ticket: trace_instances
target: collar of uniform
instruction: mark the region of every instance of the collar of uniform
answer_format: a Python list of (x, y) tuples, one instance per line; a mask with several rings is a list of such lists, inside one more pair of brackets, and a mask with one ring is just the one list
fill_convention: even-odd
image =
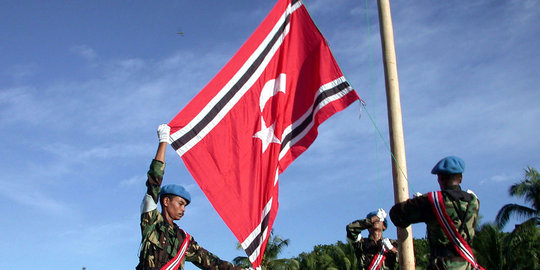
[(166, 219), (165, 215), (162, 213), (160, 214), (162, 222), (158, 223), (162, 225), (158, 226), (161, 231), (165, 232), (169, 230), (172, 232), (173, 231), (175, 231), (175, 227), (178, 227), (176, 223), (169, 224)]
[(462, 190), (460, 186), (458, 185), (453, 185), (455, 186), (450, 186), (443, 190), (442, 189), (443, 193), (444, 193), (456, 200), (463, 200), (469, 202), (470, 202), (473, 200), (473, 196), (470, 194)]
[(451, 185), (453, 186), (449, 186), (444, 189), (447, 190), (456, 190), (460, 191), (462, 190), (460, 186), (461, 185)]

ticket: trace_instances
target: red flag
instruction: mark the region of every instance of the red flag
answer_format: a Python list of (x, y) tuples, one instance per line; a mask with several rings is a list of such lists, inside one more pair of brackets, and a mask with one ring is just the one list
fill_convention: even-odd
[(172, 146), (182, 158), (186, 166), (214, 207), (242, 245), (254, 267), (260, 266), (266, 245), (278, 208), (278, 174), (284, 171), (291, 162), (308, 148), (316, 138), (318, 125), (335, 113), (342, 110), (359, 98), (344, 77), (330, 51), (324, 38), (314, 24), (300, 0), (279, 0), (272, 10), (248, 40), (226, 65), (178, 115), (170, 122)]

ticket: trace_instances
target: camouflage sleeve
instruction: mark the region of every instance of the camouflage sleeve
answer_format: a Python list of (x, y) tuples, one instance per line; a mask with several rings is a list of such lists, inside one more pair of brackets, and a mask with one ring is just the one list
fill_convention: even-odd
[(215, 255), (203, 248), (191, 237), (190, 243), (187, 251), (185, 256), (186, 260), (192, 263), (201, 269), (210, 270), (239, 270), (241, 269), (226, 261), (221, 260), (218, 256)]
[(352, 242), (356, 242), (359, 240), (358, 237), (362, 231), (369, 228), (373, 226), (373, 225), (370, 219), (363, 219), (361, 220), (357, 220), (352, 222), (346, 226), (347, 238), (348, 240)]
[(147, 174), (148, 177), (146, 182), (147, 190), (142, 202), (141, 207), (141, 215), (153, 211), (157, 209), (158, 198), (161, 184), (163, 177), (165, 164), (162, 162), (157, 160), (153, 160), (150, 166), (150, 168)]
[(414, 223), (425, 222), (432, 219), (433, 215), (432, 207), (427, 194), (421, 196), (413, 198), (397, 204), (393, 206), (390, 210), (389, 214), (390, 218), (395, 226), (404, 228)]
[(159, 240), (159, 235), (156, 230), (156, 224), (159, 223), (162, 218), (157, 208), (157, 200), (164, 171), (165, 164), (161, 161), (153, 160), (150, 167), (146, 184), (147, 188), (147, 191), (143, 199), (141, 206), (141, 218), (140, 225), (142, 237), (140, 252), (140, 258), (144, 258), (149, 264), (147, 265), (153, 265), (154, 262), (155, 250), (152, 250), (152, 247), (156, 247), (160, 245)]
[(149, 170), (147, 174), (148, 178), (146, 183), (147, 189), (147, 194), (151, 196), (157, 204), (158, 200), (158, 197), (164, 173), (165, 165), (166, 164), (162, 162), (154, 159), (151, 164)]

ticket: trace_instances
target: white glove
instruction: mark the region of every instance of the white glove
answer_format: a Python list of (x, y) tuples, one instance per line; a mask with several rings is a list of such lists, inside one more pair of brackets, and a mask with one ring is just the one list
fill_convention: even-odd
[(391, 243), (389, 239), (388, 238), (384, 238), (382, 241), (382, 244), (389, 250), (393, 249), (394, 247)]
[(170, 143), (170, 128), (169, 126), (165, 124), (162, 124), (158, 126), (157, 132), (160, 144), (162, 142), (164, 142)]
[(385, 219), (387, 215), (387, 214), (384, 209), (380, 208), (377, 211), (377, 212), (376, 216), (379, 217), (380, 222), (383, 222)]
[(419, 192), (417, 192), (413, 194), (413, 198), (421, 197), (423, 194)]

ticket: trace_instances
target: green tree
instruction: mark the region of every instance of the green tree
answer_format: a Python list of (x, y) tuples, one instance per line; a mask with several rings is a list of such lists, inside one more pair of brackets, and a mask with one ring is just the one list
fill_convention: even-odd
[(494, 224), (487, 223), (483, 225), (477, 230), (472, 246), (477, 262), (486, 269), (500, 270), (504, 269), (508, 269), (505, 253), (505, 242), (508, 234), (501, 232), (499, 227)]
[(333, 245), (316, 245), (311, 253), (301, 253), (295, 260), (299, 261), (300, 267), (299, 269), (306, 270), (336, 270), (340, 269), (336, 267), (334, 260), (335, 256), (334, 247)]
[(325, 250), (331, 260), (328, 261), (328, 269), (345, 270), (350, 270), (357, 269), (357, 259), (354, 251), (354, 247), (349, 243), (344, 243), (339, 240), (336, 244), (327, 246), (326, 250)]
[(299, 263), (299, 269), (316, 269), (315, 267), (317, 263), (317, 259), (316, 257), (311, 255), (311, 253), (306, 253), (304, 252), (300, 254), (295, 258)]
[(415, 268), (418, 269), (426, 269), (427, 265), (429, 261), (430, 254), (430, 250), (429, 243), (426, 238), (421, 238), (419, 239), (413, 239), (414, 252), (415, 258)]
[(497, 225), (502, 228), (506, 225), (511, 215), (514, 214), (521, 217), (530, 218), (536, 225), (540, 224), (540, 175), (537, 170), (529, 166), (525, 171), (525, 175), (524, 180), (511, 186), (509, 190), (509, 195), (524, 199), (526, 203), (530, 203), (531, 207), (515, 204), (505, 204), (499, 211), (495, 220)]
[(308, 253), (301, 253), (296, 259), (299, 263), (299, 269), (304, 270), (351, 270), (358, 269), (358, 262), (353, 247), (350, 243), (338, 241), (337, 243), (330, 245), (318, 245), (314, 247), (312, 252)]
[[(299, 263), (299, 270), (349, 270), (358, 269), (358, 263), (352, 244), (339, 241), (337, 243), (330, 245), (316, 245), (310, 253), (302, 253), (294, 259)], [(416, 269), (425, 269), (429, 261), (430, 250), (429, 249), (429, 244), (426, 238), (420, 239), (413, 239), (416, 263)]]
[(537, 221), (533, 219), (529, 219), (529, 220), (517, 226), (508, 236), (505, 242), (505, 250), (506, 260), (508, 264), (508, 269), (524, 270), (527, 269), (540, 269), (540, 228), (537, 227)]
[(486, 269), (503, 270), (540, 269), (540, 230), (536, 225), (533, 219), (517, 226), (511, 233), (502, 232), (499, 226), (495, 224), (483, 224), (476, 233), (473, 243), (474, 253), (479, 264)]

